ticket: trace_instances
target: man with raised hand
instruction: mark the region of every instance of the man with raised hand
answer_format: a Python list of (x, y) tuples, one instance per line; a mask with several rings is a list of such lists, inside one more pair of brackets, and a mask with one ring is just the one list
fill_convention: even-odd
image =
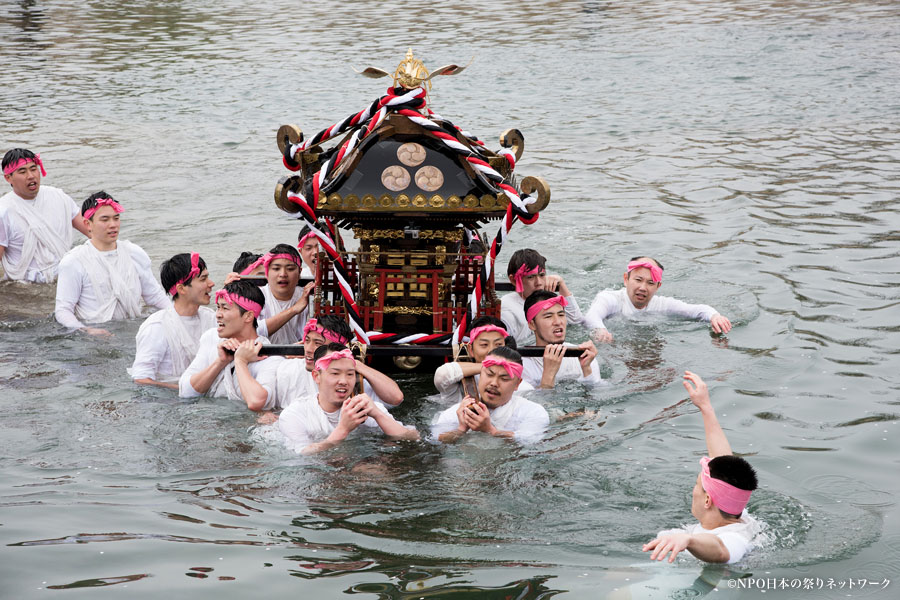
[(273, 344), (292, 344), (301, 341), (303, 328), (308, 316), (308, 303), (309, 295), (314, 287), (314, 282), (300, 288), (299, 283), (302, 260), (297, 250), (292, 246), (285, 244), (278, 244), (262, 257), (268, 284), (261, 288), (265, 298), (265, 305), (259, 321), (259, 335), (269, 338)]
[(178, 380), (197, 354), (200, 338), (204, 332), (216, 326), (215, 312), (207, 306), (211, 300), (210, 293), (215, 284), (211, 279), (205, 262), (197, 253), (180, 253), (161, 264), (160, 277), (163, 286), (172, 298), (172, 307), (158, 311), (146, 319), (138, 331), (136, 338), (136, 353), (134, 363), (128, 371), (135, 383), (178, 389)]
[(613, 337), (606, 327), (604, 320), (615, 315), (621, 315), (630, 319), (638, 318), (642, 315), (655, 314), (676, 316), (707, 321), (715, 333), (728, 333), (732, 327), (730, 320), (719, 313), (710, 306), (702, 304), (689, 304), (671, 297), (655, 296), (662, 283), (663, 266), (656, 260), (645, 256), (631, 258), (623, 275), (624, 287), (617, 290), (603, 290), (597, 293), (585, 317), (585, 324), (591, 331), (591, 338), (599, 343), (608, 343), (613, 341)]
[(495, 437), (512, 438), (526, 443), (539, 440), (549, 423), (549, 415), (543, 407), (520, 396), (517, 391), (522, 381), (522, 358), (515, 349), (505, 346), (498, 346), (490, 351), (480, 364), (480, 373), (478, 381), (478, 399), (468, 394), (462, 401), (440, 413), (432, 421), (432, 434), (442, 443), (452, 443), (472, 432), (482, 432)]
[(574, 297), (561, 276), (546, 274), (546, 258), (533, 249), (522, 249), (513, 253), (508, 264), (508, 278), (515, 287), (515, 292), (505, 295), (501, 300), (501, 319), (507, 325), (507, 329), (520, 345), (530, 342), (533, 336), (525, 317), (524, 302), (536, 290), (545, 290), (557, 293), (566, 299), (565, 309), (568, 322), (574, 324), (582, 324), (584, 318)]
[(366, 394), (353, 395), (357, 377), (356, 362), (351, 351), (341, 344), (330, 343), (317, 349), (314, 356), (314, 369), (312, 374), (318, 390), (314, 396), (296, 399), (282, 413), (278, 421), (278, 427), (284, 435), (286, 444), (298, 453), (313, 454), (336, 446), (361, 426), (369, 428), (379, 428), (389, 437), (408, 440), (419, 440), (419, 432), (413, 427), (408, 427), (396, 420)]
[(257, 320), (265, 300), (259, 288), (250, 282), (238, 281), (228, 284), (215, 294), (217, 327), (206, 332), (201, 337), (197, 355), (179, 379), (179, 396), (189, 398), (203, 395), (214, 396), (226, 396), (231, 400), (244, 402), (249, 409), (257, 412), (276, 408), (276, 373), (278, 364), (285, 359), (278, 357), (261, 358), (258, 351), (268, 340), (256, 334)]
[(760, 523), (746, 512), (745, 508), (753, 490), (757, 489), (757, 478), (754, 470), (745, 459), (735, 456), (713, 410), (706, 383), (696, 374), (686, 370), (683, 383), (693, 403), (701, 411), (709, 456), (700, 460), (701, 470), (696, 480), (692, 493), (691, 513), (699, 523), (660, 532), (657, 537), (643, 546), (643, 552), (652, 551), (649, 559), (661, 561), (668, 555), (670, 564), (682, 550), (686, 550), (700, 560), (716, 563), (735, 563), (754, 547), (754, 539), (761, 529)]
[[(472, 380), (472, 388), (477, 385), (481, 370), (481, 363), (491, 350), (500, 346), (509, 346), (515, 348), (515, 339), (507, 332), (505, 324), (497, 318), (485, 315), (473, 320), (468, 335), (469, 340), (465, 345), (468, 355), (474, 361), (451, 361), (440, 366), (434, 373), (434, 384), (440, 394), (442, 402), (446, 404), (456, 403), (474, 390), (465, 388), (469, 387), (468, 381)], [(529, 383), (523, 382), (518, 390), (522, 392), (534, 389)]]
[(142, 248), (126, 240), (119, 240), (120, 226), (120, 215), (125, 209), (104, 190), (90, 195), (82, 204), (82, 219), (89, 232), (90, 239), (68, 251), (60, 262), (56, 293), (55, 316), (58, 322), (67, 327), (96, 335), (109, 335), (108, 331), (85, 325), (132, 318), (141, 316), (141, 300), (158, 309), (167, 309), (172, 303), (152, 274), (150, 258)]
[[(349, 344), (352, 338), (351, 328), (343, 318), (332, 314), (308, 320), (303, 331), (304, 356), (298, 359), (287, 360), (279, 365), (277, 374), (279, 405), (283, 407), (292, 403), (295, 399), (314, 395), (318, 390), (313, 374), (315, 367), (315, 352), (321, 347), (330, 343)], [(377, 403), (382, 402), (389, 407), (398, 406), (404, 399), (403, 393), (393, 379), (356, 359), (356, 372), (362, 379), (362, 392), (370, 397)]]
[(41, 184), (41, 176), (47, 176), (40, 155), (23, 148), (15, 148), (6, 152), (2, 160), (3, 176), (12, 187), (11, 191), (0, 197), (0, 262), (3, 266), (5, 279), (42, 283), (56, 282), (59, 262), (72, 245), (72, 228), (89, 236), (89, 232), (74, 201), (58, 188)]
[(529, 328), (534, 332), (537, 346), (546, 348), (542, 357), (528, 357), (524, 359), (524, 379), (536, 388), (551, 389), (555, 387), (557, 381), (565, 379), (573, 379), (590, 384), (603, 384), (596, 359), (597, 350), (592, 342), (586, 341), (576, 347), (584, 350), (579, 358), (565, 357), (567, 324), (565, 309), (567, 300), (563, 296), (544, 290), (538, 290), (531, 294), (526, 301), (524, 307)]

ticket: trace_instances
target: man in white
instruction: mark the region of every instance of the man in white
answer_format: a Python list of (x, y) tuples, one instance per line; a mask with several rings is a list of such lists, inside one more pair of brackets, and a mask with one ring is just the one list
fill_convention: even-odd
[(119, 240), (121, 205), (105, 192), (101, 191), (91, 195), (82, 205), (83, 222), (88, 228), (90, 239), (68, 251), (60, 262), (55, 305), (55, 317), (60, 324), (73, 329), (81, 329), (90, 334), (110, 335), (108, 331), (86, 326), (91, 324), (138, 317), (141, 313), (141, 300), (158, 309), (167, 309), (171, 303), (160, 285), (153, 276), (149, 257), (142, 248), (126, 240)]
[(318, 238), (307, 225), (302, 228), (298, 236), (298, 243), (297, 248), (302, 259), (303, 265), (300, 275), (300, 279), (314, 279), (315, 277), (319, 246)]
[(247, 281), (237, 281), (227, 285), (215, 294), (217, 326), (201, 335), (197, 355), (179, 379), (179, 396), (186, 398), (202, 396), (226, 396), (232, 400), (245, 403), (249, 409), (255, 411), (272, 410), (277, 408), (275, 391), (277, 366), (284, 359), (280, 357), (261, 358), (258, 354), (262, 345), (269, 342), (256, 334), (257, 318), (265, 300), (258, 287)]
[(508, 264), (508, 278), (515, 287), (515, 292), (505, 295), (501, 300), (501, 318), (510, 334), (514, 337), (519, 345), (533, 343), (534, 337), (525, 317), (524, 302), (534, 291), (545, 290), (557, 293), (566, 299), (565, 309), (568, 322), (572, 324), (582, 324), (584, 319), (576, 300), (569, 290), (561, 276), (546, 274), (546, 259), (534, 249), (522, 249), (513, 253)]
[[(465, 347), (472, 362), (458, 360), (445, 363), (436, 370), (434, 376), (434, 384), (439, 392), (442, 403), (451, 404), (458, 402), (475, 391), (481, 373), (481, 363), (491, 350), (500, 346), (505, 346), (508, 342), (515, 343), (508, 333), (503, 322), (496, 318), (485, 315), (473, 320), (468, 334), (469, 340)], [(519, 388), (520, 392), (532, 390), (533, 386), (523, 381)]]
[(314, 287), (314, 282), (299, 288), (300, 271), (302, 263), (300, 255), (294, 247), (286, 244), (278, 244), (264, 256), (263, 263), (268, 284), (261, 288), (265, 298), (265, 305), (259, 321), (259, 335), (269, 338), (273, 344), (292, 344), (301, 341), (303, 328), (308, 316), (308, 298)]
[[(304, 327), (303, 338), (304, 358), (286, 360), (279, 365), (277, 375), (277, 391), (279, 398), (279, 405), (283, 407), (291, 404), (295, 398), (314, 395), (319, 391), (313, 375), (315, 367), (315, 352), (321, 347), (331, 343), (348, 344), (352, 336), (352, 331), (346, 321), (337, 315), (324, 315), (318, 319), (309, 319)], [(393, 379), (356, 359), (356, 369), (358, 377), (362, 379), (362, 392), (372, 398), (376, 405), (383, 402), (389, 408), (399, 405), (403, 400), (403, 393)]]
[(536, 345), (545, 348), (543, 357), (528, 357), (524, 359), (524, 379), (537, 388), (552, 389), (559, 380), (574, 379), (591, 385), (603, 383), (596, 360), (597, 350), (592, 342), (586, 341), (576, 347), (584, 350), (579, 358), (565, 357), (566, 345), (567, 318), (565, 313), (566, 299), (552, 292), (540, 290), (530, 295), (525, 303), (526, 316), (530, 329), (535, 333)]
[(697, 477), (692, 493), (691, 511), (698, 523), (660, 532), (657, 537), (643, 546), (643, 552), (652, 551), (649, 559), (662, 561), (668, 553), (670, 564), (680, 551), (687, 550), (700, 560), (717, 563), (735, 563), (754, 547), (755, 539), (762, 529), (762, 524), (746, 512), (745, 508), (753, 491), (758, 485), (755, 471), (745, 459), (733, 456), (731, 448), (711, 405), (707, 386), (698, 375), (686, 370), (683, 383), (694, 405), (699, 409), (703, 419), (709, 457), (700, 459), (701, 471)]
[(206, 306), (210, 303), (210, 292), (214, 286), (204, 260), (196, 253), (181, 253), (162, 263), (160, 270), (160, 278), (163, 286), (172, 297), (172, 307), (158, 311), (146, 319), (138, 331), (136, 338), (136, 353), (133, 365), (128, 371), (135, 383), (158, 386), (178, 390), (178, 379), (196, 356), (202, 333), (216, 327), (215, 312)]
[(0, 262), (3, 266), (5, 279), (43, 283), (56, 282), (59, 262), (72, 245), (72, 231), (73, 227), (88, 236), (88, 229), (73, 199), (57, 188), (41, 184), (41, 177), (46, 175), (40, 156), (26, 149), (18, 148), (7, 151), (2, 160), (2, 167), (5, 180), (13, 187), (11, 191), (0, 197)]
[(728, 333), (732, 327), (730, 320), (720, 314), (710, 306), (702, 304), (691, 304), (669, 297), (655, 295), (661, 285), (663, 269), (659, 262), (650, 257), (635, 257), (630, 260), (623, 275), (624, 287), (617, 290), (603, 290), (597, 293), (585, 318), (585, 325), (591, 329), (591, 338), (599, 343), (608, 343), (613, 341), (613, 335), (607, 330), (604, 320), (615, 315), (622, 315), (631, 319), (650, 314), (669, 315), (708, 321), (715, 333)]
[(315, 367), (312, 374), (318, 388), (318, 392), (305, 398), (297, 398), (282, 413), (278, 421), (278, 427), (284, 435), (286, 444), (297, 452), (305, 454), (312, 454), (331, 448), (340, 443), (359, 427), (379, 428), (388, 436), (399, 439), (418, 440), (420, 435), (415, 428), (405, 426), (396, 420), (366, 394), (352, 395), (357, 378), (356, 363), (351, 351), (341, 344), (332, 343), (317, 349), (315, 356)]
[(432, 435), (445, 444), (455, 442), (471, 432), (482, 432), (495, 437), (514, 438), (522, 443), (539, 440), (549, 423), (549, 415), (543, 407), (522, 397), (516, 393), (522, 381), (522, 358), (514, 349), (504, 346), (492, 349), (481, 363), (481, 369), (476, 396), (468, 395), (456, 405), (438, 414), (432, 422)]

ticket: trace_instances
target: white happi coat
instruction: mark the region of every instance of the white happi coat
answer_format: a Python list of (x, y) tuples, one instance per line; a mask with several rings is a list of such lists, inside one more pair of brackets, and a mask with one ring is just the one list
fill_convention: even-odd
[(585, 318), (585, 324), (589, 329), (606, 328), (604, 320), (615, 315), (621, 315), (627, 318), (633, 319), (652, 314), (676, 316), (692, 319), (710, 321), (718, 312), (710, 306), (703, 304), (691, 304), (666, 296), (654, 295), (646, 306), (641, 309), (635, 307), (628, 296), (627, 289), (623, 287), (615, 290), (603, 290), (597, 293)]
[(56, 280), (59, 262), (72, 245), (72, 219), (79, 214), (79, 209), (71, 198), (59, 189), (51, 186), (41, 185), (35, 200), (27, 200), (10, 191), (0, 198), (0, 245), (6, 248), (2, 261), (4, 278), (42, 283), (51, 283)]
[(67, 252), (60, 263), (56, 300), (56, 319), (66, 327), (81, 328), (86, 323), (101, 323), (116, 319), (126, 319), (141, 316), (141, 298), (151, 305), (161, 309), (170, 307), (172, 303), (152, 274), (149, 257), (140, 247), (126, 240), (118, 240), (116, 250), (100, 252), (89, 239)]
[[(492, 425), (502, 431), (513, 431), (515, 439), (524, 442), (531, 442), (539, 440), (549, 423), (549, 416), (547, 412), (542, 406), (523, 397), (515, 392), (507, 403), (494, 409), (489, 410)], [(437, 414), (432, 421), (431, 433), (436, 441), (441, 434), (457, 429), (459, 422), (457, 412), (461, 403), (457, 403), (451, 407)]]
[(209, 308), (200, 306), (196, 315), (187, 317), (179, 315), (173, 306), (156, 312), (143, 322), (136, 336), (136, 353), (134, 362), (128, 372), (133, 379), (151, 379), (162, 382), (175, 382), (187, 368), (197, 354), (200, 338), (204, 332), (216, 326), (215, 312)]
[[(233, 362), (225, 366), (219, 373), (206, 393), (203, 394), (194, 389), (190, 382), (192, 376), (206, 368), (216, 360), (220, 341), (217, 329), (213, 328), (207, 331), (201, 336), (197, 355), (179, 379), (179, 397), (190, 398), (202, 396), (224, 396), (234, 401), (245, 402), (241, 394), (240, 387)], [(262, 410), (273, 410), (276, 406), (276, 376), (277, 368), (284, 358), (279, 356), (271, 356), (259, 361), (250, 362), (248, 366), (251, 375), (267, 392), (266, 402)], [(270, 343), (266, 338), (257, 337), (264, 344)]]

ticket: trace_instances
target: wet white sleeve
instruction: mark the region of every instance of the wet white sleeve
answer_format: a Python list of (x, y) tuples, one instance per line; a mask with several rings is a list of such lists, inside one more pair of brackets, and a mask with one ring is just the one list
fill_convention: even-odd
[(751, 541), (741, 534), (733, 532), (722, 532), (716, 534), (725, 546), (729, 553), (729, 559), (726, 563), (731, 564), (739, 561), (752, 547)]
[(294, 410), (290, 406), (283, 411), (277, 422), (278, 427), (285, 437), (285, 441), (288, 446), (296, 452), (300, 452), (307, 446), (313, 443), (313, 440), (309, 437), (307, 429), (300, 413), (296, 409), (300, 407), (293, 404)]
[(282, 356), (272, 356), (257, 362), (259, 366), (254, 378), (267, 392), (267, 398), (263, 410), (271, 411), (278, 407), (277, 388), (276, 384), (277, 378), (277, 371), (279, 364), (285, 360)]
[(540, 440), (549, 425), (549, 416), (546, 410), (541, 406), (533, 402), (529, 402), (523, 406), (523, 415), (516, 425), (514, 432), (515, 439), (523, 443), (532, 443)]
[(0, 207), (0, 246), (7, 248), (9, 245), (8, 216), (8, 212), (7, 209)]
[(136, 350), (135, 359), (131, 368), (130, 373), (133, 380), (142, 379), (152, 379), (157, 380), (160, 372), (160, 366), (164, 359), (168, 350), (168, 346), (162, 324), (158, 323), (149, 323), (139, 329), (136, 339)]
[[(179, 396), (183, 398), (191, 398), (203, 395), (192, 387), (190, 380), (193, 375), (201, 371), (211, 364), (215, 360), (217, 351), (217, 344), (209, 344), (206, 340), (206, 333), (201, 338), (197, 354), (186, 370), (179, 378)], [(218, 339), (217, 333), (213, 333), (216, 337)]]
[(528, 383), (535, 388), (540, 387), (540, 384), (543, 373), (543, 357), (523, 357), (523, 381)]
[(439, 436), (455, 429), (459, 426), (459, 421), (456, 412), (460, 406), (458, 402), (451, 407), (441, 412), (433, 419), (431, 427), (431, 435), (434, 439), (434, 441), (438, 441)]
[[(596, 358), (591, 362), (591, 374), (585, 377), (582, 371), (578, 381), (589, 385), (605, 385), (609, 383), (603, 380), (600, 373), (599, 364)], [(579, 364), (579, 371), (580, 369), (580, 362)]]
[(584, 323), (587, 328), (591, 329), (606, 328), (604, 320), (609, 317), (619, 313), (621, 308), (618, 298), (612, 290), (604, 290), (597, 293), (587, 313), (584, 317)]
[(532, 333), (527, 324), (524, 312), (524, 302), (516, 292), (504, 296), (501, 300), (501, 319), (506, 326), (508, 333), (514, 337), (518, 343), (523, 344), (532, 337)]
[(74, 259), (64, 257), (60, 262), (56, 289), (55, 316), (57, 321), (68, 328), (75, 329), (83, 328), (84, 324), (80, 322), (73, 312), (80, 298), (84, 274), (80, 264)]
[(435, 371), (434, 378), (434, 385), (439, 392), (442, 403), (449, 404), (460, 402), (459, 382), (463, 379), (463, 373), (460, 364), (455, 361), (443, 364)]
[(584, 324), (585, 318), (581, 311), (577, 301), (573, 294), (569, 296), (565, 297), (567, 304), (565, 311), (568, 323), (573, 324)]
[(67, 201), (66, 203), (69, 214), (69, 222), (77, 216), (81, 214), (80, 208), (70, 196), (60, 191), (62, 195)]
[(161, 310), (171, 306), (171, 301), (162, 288), (161, 284), (155, 279), (152, 273), (150, 259), (146, 252), (138, 246), (133, 245), (132, 257), (135, 263), (141, 287), (141, 296), (146, 304)]
[(673, 315), (693, 319), (703, 320), (708, 322), (718, 312), (710, 306), (703, 304), (691, 304), (669, 297), (657, 297), (658, 301), (658, 306), (654, 307), (654, 311), (658, 311), (668, 315)]

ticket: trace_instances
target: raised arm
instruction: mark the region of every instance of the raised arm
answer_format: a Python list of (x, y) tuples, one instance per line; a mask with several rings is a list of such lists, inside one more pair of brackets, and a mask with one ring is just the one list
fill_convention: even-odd
[(699, 409), (703, 419), (708, 452), (710, 458), (726, 455), (732, 455), (732, 450), (726, 436), (719, 423), (711, 404), (707, 386), (699, 376), (689, 371), (685, 371), (683, 385), (688, 392), (692, 402)]
[(356, 370), (369, 384), (376, 395), (384, 402), (393, 406), (397, 406), (403, 401), (404, 397), (402, 392), (396, 382), (391, 378), (357, 360), (356, 363)]
[(316, 285), (312, 282), (304, 287), (301, 295), (297, 302), (283, 311), (265, 319), (266, 330), (257, 332), (261, 335), (271, 336), (293, 318), (300, 315), (307, 310), (309, 295)]

